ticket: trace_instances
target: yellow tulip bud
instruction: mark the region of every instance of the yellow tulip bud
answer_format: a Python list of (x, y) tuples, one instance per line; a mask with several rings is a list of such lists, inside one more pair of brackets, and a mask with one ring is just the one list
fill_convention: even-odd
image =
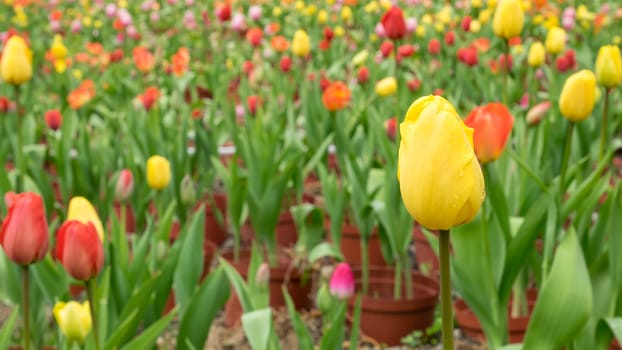
[(622, 43), (622, 37), (619, 35), (615, 35), (613, 38), (613, 43), (616, 45), (620, 45), (618, 44)]
[(544, 22), (544, 18), (541, 14), (537, 14), (532, 18), (532, 22), (534, 25), (538, 25), (543, 23)]
[(451, 7), (447, 5), (445, 5), (442, 10), (437, 13), (437, 20), (438, 20), (443, 24), (448, 25), (451, 21)]
[(370, 43), (371, 42), (376, 42), (378, 39), (378, 35), (374, 33), (371, 33), (369, 36)]
[(313, 16), (317, 11), (317, 7), (315, 5), (311, 4), (312, 5), (308, 5), (305, 10), (305, 15), (309, 16)]
[(445, 30), (445, 26), (440, 22), (436, 22), (434, 25), (435, 30), (440, 33), (443, 33)]
[(281, 7), (277, 6), (275, 6), (272, 11), (273, 16), (275, 17), (279, 17), (282, 13), (282, 11)]
[(305, 4), (304, 1), (300, 1), (300, 0), (295, 2), (295, 10), (300, 12), (301, 11), (305, 8)]
[(560, 24), (559, 19), (557, 16), (551, 15), (548, 17), (547, 17), (543, 24), (543, 26), (548, 30), (546, 31), (553, 29), (551, 28), (559, 27)]
[(426, 29), (425, 26), (420, 25), (418, 26), (417, 26), (415, 31), (417, 36), (420, 37), (425, 37), (426, 33)]
[(481, 29), (481, 25), (479, 21), (477, 20), (472, 20), (469, 27), (469, 31), (473, 33), (478, 33)]
[(609, 45), (600, 47), (596, 62), (595, 71), (598, 82), (606, 88), (612, 88), (618, 85), (622, 79), (622, 60), (620, 51), (617, 46)]
[(471, 2), (471, 6), (474, 8), (481, 8), (483, 5), (482, 0), (472, 0)]
[(53, 309), (53, 313), (57, 323), (62, 333), (66, 336), (70, 343), (75, 342), (82, 344), (92, 328), (92, 321), (88, 301), (81, 304), (75, 301), (69, 301), (68, 303), (60, 302), (56, 303)]
[(520, 35), (524, 24), (524, 15), (522, 6), (519, 0), (504, 0), (497, 6), (493, 20), (493, 30), (496, 35), (507, 40)]
[(563, 51), (565, 47), (566, 33), (561, 27), (555, 27), (550, 29), (547, 35), (545, 42), (546, 51), (552, 54), (557, 54)]
[(0, 74), (2, 78), (6, 83), (14, 85), (19, 85), (31, 79), (32, 75), (32, 52), (28, 47), (24, 39), (17, 35), (13, 35), (7, 42), (0, 60)]
[(537, 42), (532, 43), (529, 50), (528, 57), (528, 64), (532, 67), (539, 67), (544, 63), (545, 59), (545, 54), (546, 56), (544, 45), (539, 41), (535, 41)]
[(492, 9), (488, 9), (481, 11), (478, 17), (478, 20), (483, 24), (487, 24), (490, 20), (490, 18), (492, 14)]
[(348, 6), (344, 6), (341, 11), (341, 17), (344, 22), (349, 22), (352, 20), (353, 14), (352, 9)]
[(392, 4), (393, 3), (389, 0), (379, 0), (379, 3), (382, 8), (382, 9), (387, 10), (391, 8)]
[(64, 73), (66, 70), (66, 63), (64, 59), (60, 59), (62, 60), (55, 60), (54, 63), (54, 67), (56, 72), (60, 74)]
[(440, 96), (426, 96), (418, 99), (410, 106), (400, 127), (401, 139), (398, 163), (398, 177), (403, 202), (412, 217), (426, 228), (447, 230), (455, 226), (469, 222), (478, 212), (485, 196), (485, 186), (481, 169), (474, 151), (473, 140), (473, 129), (467, 127), (449, 102)]
[(325, 24), (327, 21), (328, 20), (328, 16), (327, 11), (322, 9), (322, 10), (319, 11), (317, 16), (317, 20), (319, 24)]
[(295, 55), (300, 57), (304, 57), (308, 55), (310, 51), (310, 40), (308, 34), (303, 30), (297, 30), (294, 35), (292, 42), (292, 51)]
[(81, 70), (79, 69), (75, 69), (72, 71), (72, 75), (77, 79), (75, 80), (82, 80), (83, 74)]
[(433, 23), (433, 19), (431, 15), (430, 14), (426, 14), (422, 16), (422, 22), (423, 24), (427, 24), (429, 25)]
[(365, 63), (369, 56), (369, 52), (367, 50), (363, 50), (358, 53), (352, 58), (352, 64), (355, 66), (359, 66)]
[(395, 77), (387, 77), (377, 82), (375, 86), (375, 90), (376, 94), (382, 97), (384, 97), (392, 95), (396, 93), (397, 91), (397, 81)]
[(78, 196), (70, 199), (68, 207), (67, 216), (67, 221), (76, 220), (86, 224), (90, 222), (94, 225), (97, 231), (100, 240), (104, 241), (104, 231), (102, 223), (100, 219), (96, 210), (89, 200), (84, 197)]
[(337, 37), (343, 37), (345, 34), (345, 29), (341, 26), (336, 26), (334, 29), (334, 36)]
[(379, 6), (377, 2), (376, 1), (372, 1), (370, 2), (364, 6), (364, 11), (368, 13), (370, 13), (375, 12), (379, 10)]
[(154, 155), (149, 158), (147, 162), (147, 180), (148, 184), (152, 189), (161, 190), (168, 186), (170, 182), (171, 176), (170, 162), (164, 157), (158, 155)]
[(53, 43), (51, 49), (50, 49), (52, 54), (55, 59), (60, 60), (65, 58), (67, 54), (67, 49), (63, 43), (62, 38), (61, 36), (57, 34), (54, 37)]
[(588, 70), (581, 70), (568, 77), (565, 82), (559, 100), (559, 107), (562, 115), (567, 119), (573, 122), (579, 122), (590, 116), (594, 107), (596, 98), (596, 79), (593, 73)]

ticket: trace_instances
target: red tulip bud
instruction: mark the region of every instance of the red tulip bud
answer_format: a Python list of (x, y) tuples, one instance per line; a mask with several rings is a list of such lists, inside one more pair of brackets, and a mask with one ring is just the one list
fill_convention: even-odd
[(324, 39), (328, 41), (330, 41), (332, 40), (334, 36), (334, 32), (333, 31), (330, 27), (326, 27), (325, 29), (324, 27)]
[(387, 37), (393, 40), (400, 39), (404, 37), (407, 31), (406, 24), (403, 14), (402, 10), (398, 7), (394, 5), (384, 14), (381, 20), (381, 23), (384, 28), (385, 33)]
[(280, 63), (280, 68), (282, 72), (289, 72), (289, 69), (290, 71), (292, 65), (292, 61), (290, 57), (286, 56), (285, 56), (281, 58)]
[(415, 49), (413, 45), (407, 44), (403, 44), (405, 45), (401, 45), (398, 49), (398, 54), (403, 57), (408, 57), (412, 56), (415, 52)]
[(388, 139), (395, 140), (396, 131), (397, 123), (397, 117), (393, 117), (385, 121), (385, 128)]
[(408, 89), (413, 92), (418, 90), (420, 88), (421, 84), (421, 80), (417, 79), (412, 79), (407, 82)]
[(428, 52), (433, 55), (435, 55), (439, 53), (441, 48), (441, 44), (439, 40), (435, 38), (434, 38), (430, 40), (428, 44)]
[(354, 294), (355, 286), (354, 276), (350, 267), (347, 263), (339, 263), (336, 267), (332, 275), (329, 283), (330, 293), (334, 296), (340, 299), (346, 299)]
[(461, 28), (462, 26), (463, 31), (468, 32), (470, 31), (470, 26), (472, 19), (470, 16), (465, 16), (462, 21), (461, 24)]
[(382, 43), (380, 47), (380, 51), (383, 57), (388, 57), (391, 53), (393, 49), (393, 43), (389, 41), (386, 41)]
[(466, 125), (474, 129), (473, 137), (475, 152), (481, 164), (484, 164), (496, 160), (501, 154), (510, 135), (513, 126), (514, 118), (510, 113), (506, 106), (500, 103), (489, 103), (487, 105), (475, 108), (464, 121)]
[(59, 110), (55, 109), (46, 112), (44, 116), (45, 121), (48, 127), (53, 130), (58, 130), (60, 127), (62, 123), (62, 116)]
[(83, 281), (87, 281), (97, 276), (103, 267), (104, 257), (103, 246), (96, 229), (92, 222), (85, 224), (76, 220), (71, 220), (66, 222), (59, 228), (54, 255), (61, 263), (65, 269), (73, 278)]
[(446, 44), (450, 46), (454, 44), (455, 40), (455, 32), (453, 31), (448, 31), (445, 35), (444, 40)]
[(360, 67), (357, 75), (357, 79), (360, 84), (363, 84), (369, 80), (369, 71), (367, 67)]
[(133, 191), (134, 185), (134, 181), (132, 172), (128, 169), (123, 169), (119, 174), (116, 184), (115, 191), (115, 197), (117, 201), (123, 202), (127, 200)]
[(48, 229), (43, 201), (40, 196), (32, 192), (28, 192), (17, 194), (10, 192), (5, 195), (5, 201), (8, 207), (8, 212), (2, 224), (0, 231), (0, 244), (3, 248), (8, 258), (17, 264), (22, 265), (28, 265), (39, 261), (43, 259), (47, 253), (49, 241), (48, 234)]

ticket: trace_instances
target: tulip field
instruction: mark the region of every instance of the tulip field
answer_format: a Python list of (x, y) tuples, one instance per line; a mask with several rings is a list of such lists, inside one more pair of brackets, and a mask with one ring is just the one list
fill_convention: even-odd
[(2, 0), (0, 6), (0, 213), (0, 350), (231, 349), (251, 350), (423, 349), (464, 350), (621, 350), (622, 322), (622, 2), (611, 0), (72, 0)]

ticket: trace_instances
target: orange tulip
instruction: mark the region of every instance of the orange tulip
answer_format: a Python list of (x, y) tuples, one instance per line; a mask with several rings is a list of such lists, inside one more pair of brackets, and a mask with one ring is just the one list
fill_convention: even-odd
[(510, 113), (506, 106), (500, 103), (489, 103), (489, 104), (475, 108), (464, 121), (466, 125), (474, 129), (474, 136), (473, 134), (475, 152), (481, 164), (484, 164), (496, 160), (502, 153), (510, 134), (514, 122), (514, 118)]
[(324, 91), (322, 97), (322, 101), (326, 109), (330, 111), (335, 111), (343, 109), (349, 104), (351, 96), (351, 92), (347, 85), (340, 81), (337, 81), (330, 84)]

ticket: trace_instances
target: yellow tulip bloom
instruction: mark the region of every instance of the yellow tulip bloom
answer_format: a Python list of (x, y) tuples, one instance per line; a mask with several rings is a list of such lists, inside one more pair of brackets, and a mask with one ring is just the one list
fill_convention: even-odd
[(418, 99), (411, 105), (400, 127), (401, 141), (399, 149), (398, 176), (402, 198), (407, 209), (414, 219), (428, 229), (438, 229), (447, 230), (453, 227), (470, 221), (478, 212), (485, 197), (485, 186), (481, 169), (474, 151), (473, 140), (473, 129), (467, 127), (449, 102), (440, 96), (426, 96)]
[(69, 342), (77, 342), (82, 344), (92, 328), (92, 321), (88, 301), (81, 304), (75, 301), (69, 301), (68, 303), (60, 302), (56, 303), (53, 309), (53, 313), (57, 323), (62, 333), (68, 338)]
[(67, 221), (76, 220), (86, 224), (89, 222), (93, 223), (97, 231), (99, 237), (103, 242), (104, 236), (104, 231), (102, 223), (98, 214), (96, 210), (90, 201), (84, 197), (78, 196), (70, 199), (68, 207), (67, 217)]
[(496, 8), (493, 20), (493, 30), (496, 35), (507, 40), (520, 35), (524, 24), (524, 15), (521, 3), (519, 0), (503, 0)]
[(540, 66), (544, 63), (546, 55), (544, 45), (539, 41), (535, 41), (537, 42), (532, 43), (529, 49), (528, 58), (528, 63), (530, 66), (535, 68)]
[(596, 78), (592, 72), (588, 70), (582, 70), (568, 77), (565, 82), (559, 100), (559, 107), (562, 114), (565, 118), (573, 122), (579, 122), (590, 116), (593, 110), (596, 100)]
[(14, 85), (19, 85), (31, 79), (32, 75), (32, 52), (28, 47), (24, 39), (17, 35), (13, 35), (7, 42), (2, 55), (0, 63), (0, 74), (2, 78), (6, 83)]
[(622, 59), (620, 51), (617, 46), (609, 45), (600, 47), (596, 61), (595, 71), (598, 82), (606, 88), (612, 88), (618, 86), (622, 79)]
[(395, 77), (387, 77), (377, 82), (375, 86), (375, 90), (376, 94), (382, 97), (384, 97), (392, 95), (396, 93), (397, 91), (397, 81)]
[(147, 162), (147, 181), (150, 188), (158, 190), (162, 190), (169, 185), (171, 178), (171, 172), (170, 165), (169, 161), (165, 158), (158, 155), (154, 155), (149, 158)]
[(297, 30), (294, 35), (292, 42), (292, 51), (296, 56), (303, 57), (307, 56), (309, 54), (311, 46), (309, 37), (304, 30)]
[(552, 54), (557, 54), (563, 51), (565, 47), (566, 33), (563, 28), (557, 27), (553, 27), (548, 31), (547, 36), (545, 41), (545, 45), (546, 51)]

